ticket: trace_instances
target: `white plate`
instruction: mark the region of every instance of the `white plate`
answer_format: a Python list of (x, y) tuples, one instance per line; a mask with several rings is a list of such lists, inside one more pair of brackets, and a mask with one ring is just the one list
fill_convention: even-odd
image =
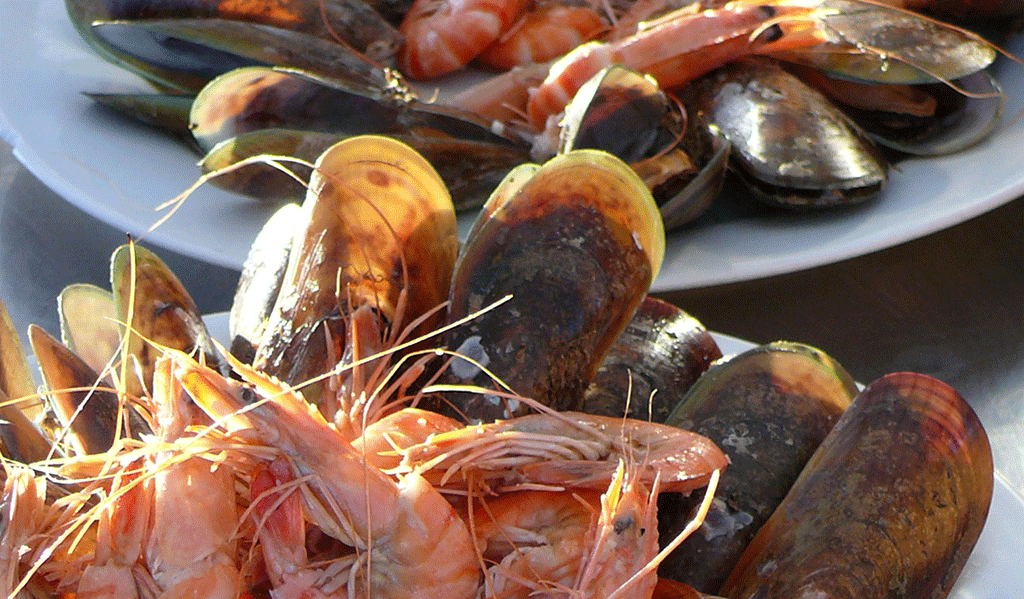
[[(0, 39), (0, 131), (22, 163), (55, 192), (100, 219), (137, 237), (148, 230), (161, 216), (156, 207), (187, 189), (199, 176), (195, 155), (161, 134), (133, 126), (99, 109), (79, 91), (146, 90), (145, 86), (133, 76), (99, 59), (77, 35), (66, 16), (63, 0), (1, 0), (0, 19), (6, 29)], [(1024, 104), (1024, 67), (1003, 61), (998, 75), (1010, 100), (1003, 131), (975, 148), (950, 157), (906, 161), (893, 170), (889, 190), (872, 204), (843, 212), (800, 216), (753, 216), (670, 235), (664, 267), (653, 286), (654, 292), (742, 281), (814, 267), (882, 249), (960, 223), (1024, 194), (1024, 124), (1012, 119)], [(271, 209), (208, 186), (194, 193), (176, 214), (147, 236), (148, 241), (180, 253), (239, 270), (252, 241)], [(1024, 54), (1024, 38), (1017, 37), (1008, 49)]]

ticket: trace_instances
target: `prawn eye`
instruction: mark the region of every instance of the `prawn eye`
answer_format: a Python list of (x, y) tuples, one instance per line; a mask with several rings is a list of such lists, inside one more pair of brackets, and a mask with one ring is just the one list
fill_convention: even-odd
[(252, 404), (257, 398), (255, 391), (251, 387), (247, 386), (242, 386), (240, 392), (241, 400), (246, 404)]
[(635, 527), (636, 523), (635, 519), (631, 515), (627, 516), (623, 515), (615, 519), (613, 523), (613, 529), (616, 534), (621, 534)]

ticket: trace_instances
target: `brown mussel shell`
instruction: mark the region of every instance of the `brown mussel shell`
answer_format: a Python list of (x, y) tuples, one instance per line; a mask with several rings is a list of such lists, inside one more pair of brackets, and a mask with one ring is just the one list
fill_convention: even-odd
[(336, 364), (328, 362), (323, 326), (331, 327), (334, 343), (344, 340), (343, 316), (363, 304), (374, 308), (384, 321), (402, 327), (437, 307), (445, 301), (458, 247), (455, 211), (445, 185), (431, 165), (410, 146), (383, 136), (356, 136), (333, 145), (318, 159), (291, 247), (290, 256), (275, 304), (257, 347), (254, 363), (266, 372), (294, 384), (331, 370)]
[[(208, 152), (201, 165), (206, 172), (225, 168), (241, 160), (261, 154), (287, 156), (311, 162), (330, 146), (345, 138), (365, 134), (387, 135), (402, 141), (424, 156), (437, 170), (448, 187), (457, 209), (480, 206), (509, 170), (529, 159), (528, 147), (492, 132), (490, 123), (473, 114), (455, 108), (419, 101), (411, 92), (383, 84), (369, 88), (294, 70), (251, 67), (233, 70), (215, 79), (196, 97), (191, 115), (191, 130), (199, 145)], [(213, 179), (214, 184), (254, 197), (272, 199), (296, 199), (305, 194), (300, 182), (267, 164), (253, 164)], [(288, 160), (283, 166), (296, 170), (302, 180), (309, 171)]]
[(611, 347), (591, 381), (585, 393), (582, 411), (589, 413), (663, 422), (693, 384), (714, 361), (722, 357), (720, 349), (712, 336), (697, 319), (670, 303), (651, 297), (646, 297), (627, 327)]
[(278, 27), (318, 37), (328, 41), (346, 44), (376, 60), (388, 60), (395, 52), (400, 42), (400, 33), (369, 5), (359, 0), (319, 0), (315, 2), (299, 0), (68, 0), (69, 12), (89, 14), (89, 22), (97, 20), (116, 20), (133, 21), (163, 19), (223, 19)]
[[(658, 575), (682, 581), (703, 592), (716, 593), (745, 548), (784, 497), (806, 463), (858, 392), (855, 382), (840, 364), (819, 349), (802, 344), (780, 341), (757, 347), (714, 363), (696, 382), (665, 422), (711, 438), (730, 457), (730, 466), (723, 471), (714, 502), (702, 526), (662, 562)], [(669, 493), (659, 497), (659, 524), (661, 538), (673, 538), (686, 524), (699, 499)]]
[(821, 94), (771, 60), (749, 59), (724, 66), (700, 80), (687, 90), (686, 104), (691, 117), (718, 128), (732, 146), (732, 166), (755, 198), (770, 204), (794, 209), (848, 205), (865, 201), (878, 195), (886, 185), (888, 165), (875, 146), (852, 121)]
[(263, 226), (251, 245), (239, 277), (229, 314), (229, 332), (231, 343), (231, 354), (250, 364), (281, 289), (292, 246), (301, 216), (301, 210), (299, 204), (289, 203), (276, 210)]
[[(122, 355), (136, 361), (143, 378), (140, 382), (133, 374), (124, 381), (129, 393), (140, 397), (144, 389), (150, 389), (155, 363), (165, 347), (190, 353), (203, 353), (207, 364), (214, 368), (223, 369), (225, 365), (207, 330), (198, 307), (178, 278), (154, 252), (133, 242), (121, 246), (114, 251), (111, 260), (111, 284), (117, 320), (121, 327), (124, 347)], [(124, 372), (135, 372), (133, 366)]]
[[(585, 388), (609, 347), (629, 322), (660, 266), (664, 251), (664, 231), (657, 208), (646, 186), (624, 162), (608, 153), (594, 150), (576, 150), (553, 158), (537, 169), (517, 169), (495, 192), (471, 230), (452, 279), (449, 322), (472, 316), (471, 320), (446, 334), (448, 348), (475, 361), (456, 359), (448, 371), (453, 381), (495, 389), (492, 374), (515, 392), (561, 410), (579, 408)], [(514, 406), (488, 394), (454, 393), (448, 398), (456, 415), (473, 420), (490, 420), (524, 414), (529, 410), (525, 405)]]
[(29, 325), (29, 338), (40, 368), (48, 397), (54, 413), (63, 429), (69, 432), (66, 440), (79, 455), (87, 455), (103, 453), (111, 449), (117, 439), (124, 437), (134, 437), (152, 430), (135, 410), (127, 406), (122, 407), (118, 394), (107, 380), (101, 376), (71, 350), (36, 325)]
[(753, 540), (721, 589), (721, 594), (734, 599), (814, 597), (944, 598), (949, 593), (981, 532), (990, 504), (994, 478), (991, 448), (981, 423), (967, 402), (947, 384), (923, 374), (902, 372), (886, 375), (873, 382), (858, 395), (809, 462), (787, 496)]
[(614, 63), (591, 77), (580, 89), (567, 106), (560, 124), (559, 153), (586, 148), (607, 151), (628, 162), (648, 186), (661, 210), (666, 230), (671, 230), (692, 221), (705, 211), (720, 191), (729, 152), (728, 142), (716, 132), (703, 127), (690, 126), (682, 107), (671, 100), (654, 79)]
[[(828, 79), (822, 76), (809, 80), (831, 99), (879, 144), (910, 155), (933, 156), (956, 153), (970, 147), (988, 137), (998, 125), (1004, 111), (1006, 99), (993, 75), (985, 70), (954, 81), (910, 86), (875, 84)], [(896, 101), (886, 104), (888, 88), (893, 88), (893, 95), (900, 93), (911, 97), (904, 102)]]
[(47, 458), (50, 450), (50, 442), (33, 421), (31, 416), (40, 414), (41, 404), (36, 394), (36, 385), (29, 368), (25, 350), (5, 304), (0, 300), (0, 455), (24, 463), (29, 463)]

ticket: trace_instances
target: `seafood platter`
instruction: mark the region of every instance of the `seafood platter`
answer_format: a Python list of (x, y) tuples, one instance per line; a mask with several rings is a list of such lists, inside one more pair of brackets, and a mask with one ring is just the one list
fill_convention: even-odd
[[(287, 153), (311, 161), (325, 145), (354, 132), (400, 135), (431, 159), (453, 190), (463, 238), (490, 189), (515, 165), (577, 147), (602, 146), (633, 164), (652, 188), (669, 229), (664, 266), (652, 286), (655, 291), (703, 286), (779, 274), (870, 252), (961, 222), (1020, 195), (1024, 186), (1016, 151), (1024, 132), (1016, 113), (1024, 107), (1024, 69), (988, 39), (998, 40), (1012, 56), (1024, 49), (1010, 26), (1015, 3), (986, 3), (1002, 31), (985, 39), (965, 28), (963, 3), (859, 0), (791, 0), (688, 3), (663, 15), (664, 5), (608, 3), (599, 28), (578, 35), (595, 38), (556, 63), (563, 78), (552, 77), (547, 58), (509, 71), (493, 55), (464, 58), (445, 75), (393, 40), (414, 34), (392, 14), (366, 33), (372, 18), (360, 13), (359, 28), (340, 21), (357, 2), (276, 2), (281, 14), (238, 14), (240, 3), (186, 2), (12, 0), (0, 6), (4, 20), (28, 24), (0, 40), (5, 55), (12, 57), (0, 86), (0, 130), (29, 169), (60, 194), (103, 220), (174, 251), (238, 270), (260, 228), (284, 199), (302, 194), (302, 188), (269, 167), (250, 166), (212, 179), (182, 204), (170, 203), (202, 174), (258, 153)], [(140, 115), (173, 115), (159, 131), (102, 109), (101, 104)], [(376, 12), (415, 15), (440, 30), (439, 12), (427, 7), (376, 7)], [(560, 103), (545, 105), (563, 82), (574, 78), (582, 93), (562, 89)], [(633, 97), (640, 103), (617, 106), (611, 119), (605, 99)], [(723, 123), (756, 122), (761, 131), (736, 131)], [(651, 46), (680, 48), (674, 56), (658, 59)], [(883, 102), (887, 108), (850, 106), (851, 99)], [(135, 174), (136, 160), (150, 164), (144, 184)], [(849, 164), (822, 164), (837, 156), (856, 158)], [(299, 31), (286, 29), (282, 20), (304, 22)], [(785, 97), (751, 97), (766, 88)], [(571, 104), (564, 119), (545, 116)], [(751, 143), (770, 139), (787, 151)], [(929, 6), (928, 18), (906, 12)], [(327, 66), (313, 57), (332, 50)], [(608, 127), (625, 122), (630, 136)], [(748, 119), (719, 116), (747, 110)], [(373, 41), (336, 40), (366, 34)], [(222, 110), (226, 103), (243, 112), (229, 115)], [(252, 56), (260, 47), (276, 54)]]
[[(111, 252), (109, 287), (70, 285), (58, 297), (59, 335), (31, 325), (26, 334), (39, 380), (5, 309), (0, 309), (1, 593), (9, 598), (505, 598), (668, 599), (874, 598), (939, 599), (1003, 590), (976, 582), (998, 552), (980, 541), (1007, 504), (984, 425), (959, 391), (926, 373), (894, 372), (860, 384), (827, 351), (791, 340), (735, 347), (680, 308), (649, 296), (671, 256), (670, 242), (716, 209), (730, 180), (762, 205), (808, 213), (887, 201), (893, 155), (958, 155), (991, 142), (1007, 111), (998, 79), (987, 69), (1002, 52), (978, 23), (954, 25), (965, 3), (857, 0), (713, 0), (681, 7), (496, 3), (451, 16), (446, 3), (212, 2), (66, 0), (67, 33), (116, 69), (150, 81), (148, 93), (88, 90), (88, 100), (149, 121), (161, 137), (198, 150), (199, 166), (145, 233)], [(266, 212), (246, 248), (225, 329), (217, 334), (149, 240), (212, 187)], [(547, 20), (563, 24), (579, 22), (566, 43), (522, 66), (504, 61), (522, 52), (497, 46)], [(424, 90), (470, 63), (497, 71), (434, 95)], [(1016, 3), (991, 1), (989, 25), (1020, 16)], [(143, 181), (149, 164), (121, 153)], [(820, 158), (852, 161), (821, 170)], [(445, 47), (429, 46), (451, 25)]]
[[(951, 597), (961, 573), (980, 575), (969, 559), (1005, 502), (983, 424), (958, 391), (929, 375), (896, 371), (861, 386), (827, 352), (792, 340), (736, 347), (679, 308), (646, 294), (664, 259), (665, 227), (656, 199), (631, 165), (604, 150), (576, 149), (513, 170), (495, 189), (460, 243), (452, 194), (438, 170), (411, 145), (389, 136), (356, 135), (330, 146), (311, 163), (304, 200), (279, 207), (250, 247), (223, 333), (209, 327), (185, 288), (154, 251), (132, 240), (112, 252), (109, 287), (71, 284), (59, 296), (60, 335), (30, 325), (26, 334), (42, 379), (36, 386), (18, 333), (0, 309), (3, 481), (0, 542), (6, 597), (546, 597), (630, 598)], [(965, 595), (1006, 592), (992, 576)]]

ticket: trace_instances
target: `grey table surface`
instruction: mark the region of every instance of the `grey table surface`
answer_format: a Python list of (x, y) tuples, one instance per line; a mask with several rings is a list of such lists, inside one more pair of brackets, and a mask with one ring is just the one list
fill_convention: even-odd
[[(863, 383), (891, 371), (912, 370), (936, 376), (957, 388), (978, 412), (990, 437), (998, 471), (1016, 493), (1024, 495), (1024, 197), (977, 218), (923, 238), (857, 258), (796, 273), (716, 287), (677, 291), (660, 295), (687, 310), (711, 329), (758, 343), (781, 339), (806, 342), (826, 350)], [(34, 322), (53, 334), (59, 334), (56, 297), (66, 284), (83, 281), (109, 288), (109, 258), (113, 249), (126, 240), (126, 235), (62, 200), (19, 164), (9, 146), (0, 142), (0, 294), (19, 332)], [(205, 314), (228, 310), (239, 273), (152, 247), (178, 275)]]

